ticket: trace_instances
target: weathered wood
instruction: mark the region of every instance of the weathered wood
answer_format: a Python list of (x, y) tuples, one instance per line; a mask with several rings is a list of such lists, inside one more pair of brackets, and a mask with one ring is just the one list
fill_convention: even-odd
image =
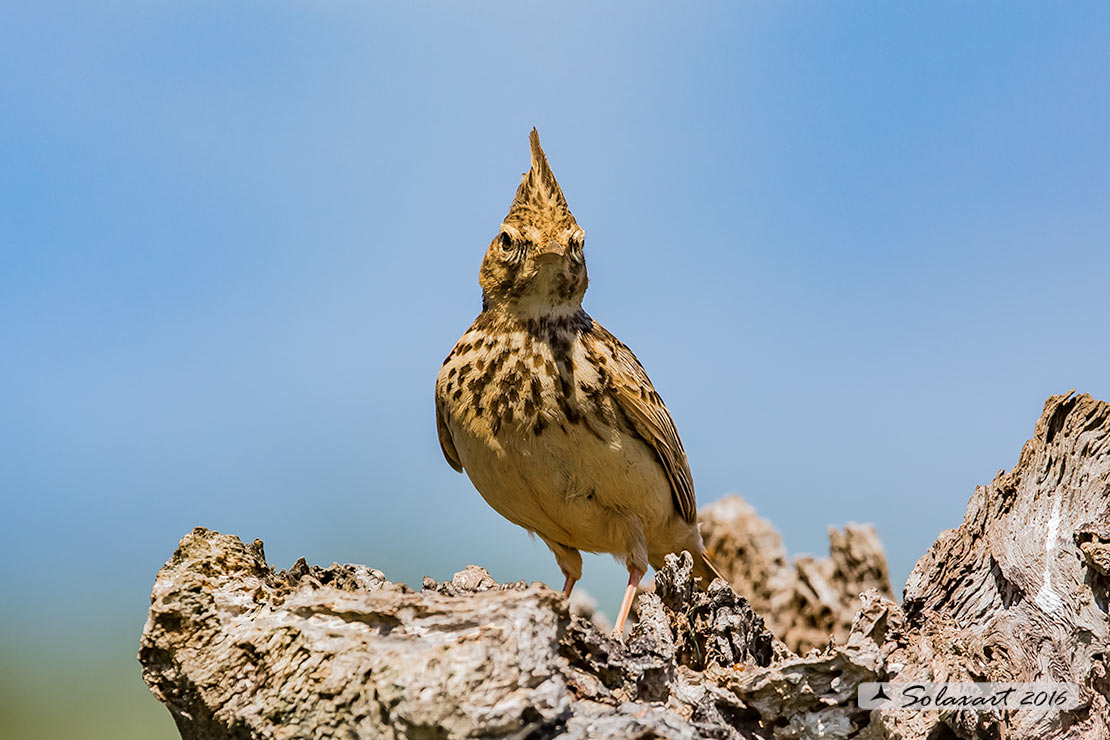
[(1107, 657), (1110, 653), (1110, 631), (1106, 594), (1110, 579), (1097, 563), (1110, 541), (1110, 404), (1070, 393), (1048, 399), (1031, 439), (1024, 444), (1017, 466), (974, 491), (961, 526), (944, 532), (912, 571), (905, 588), (904, 609), (916, 639), (940, 641), (930, 649), (912, 647), (905, 652), (900, 678), (922, 675), (942, 676), (941, 680), (1048, 681), (1075, 682), (1086, 688), (1084, 709), (1060, 714), (1014, 713), (1005, 721), (1009, 737), (1055, 737), (1066, 728), (1068, 737), (1110, 738), (1110, 705), (1107, 701)]
[[(443, 584), (427, 579), (418, 593), (365, 566), (308, 567), (302, 560), (289, 571), (275, 572), (265, 561), (262, 545), (200, 528), (185, 536), (157, 577), (139, 655), (145, 681), (170, 710), (186, 740), (261, 738), (854, 738), (1094, 739), (1110, 737), (1108, 591), (1110, 587), (1110, 405), (1070, 394), (1051, 398), (1015, 468), (975, 491), (961, 526), (945, 532), (916, 566), (906, 587), (904, 608), (887, 599), (885, 567), (874, 531), (854, 527), (831, 535), (831, 559), (787, 564), (776, 534), (733, 500), (708, 516), (708, 541), (747, 600), (719, 581), (703, 593), (693, 587), (690, 555), (669, 556), (652, 589), (638, 598), (638, 621), (626, 643), (613, 640), (587, 620), (571, 614), (562, 596), (540, 584), (501, 584), (473, 565)], [(866, 680), (1067, 680), (1083, 686), (1083, 707), (1066, 713), (866, 712), (856, 706), (856, 688)], [(774, 616), (771, 625), (801, 645), (807, 640), (823, 648), (799, 657), (764, 627), (761, 609)], [(842, 614), (850, 598), (858, 608), (847, 630)]]
[(826, 559), (799, 557), (789, 563), (781, 539), (770, 523), (759, 517), (751, 506), (738, 496), (729, 495), (705, 508), (701, 514), (702, 533), (706, 546), (722, 573), (739, 594), (747, 598), (755, 610), (767, 620), (768, 628), (792, 650), (800, 654), (825, 646), (831, 637), (841, 642), (846, 640), (853, 620), (859, 609), (859, 595), (870, 588), (893, 600), (886, 561), (878, 537), (872, 525), (849, 524), (843, 529), (829, 528), (830, 556)]

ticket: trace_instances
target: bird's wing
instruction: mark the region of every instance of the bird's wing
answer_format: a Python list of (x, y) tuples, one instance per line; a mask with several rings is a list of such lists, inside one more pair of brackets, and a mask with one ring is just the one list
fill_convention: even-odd
[(617, 405), (631, 424), (634, 430), (654, 451), (668, 478), (675, 507), (686, 522), (695, 523), (697, 514), (694, 487), (687, 457), (672, 418), (662, 400), (654, 388), (646, 372), (631, 350), (595, 321), (591, 331), (602, 345), (606, 347), (617, 365), (611, 374), (612, 395)]
[(446, 460), (453, 469), (460, 473), (463, 473), (463, 467), (447, 426), (441, 403), (437, 397), (436, 402), (436, 419), (437, 431), (441, 449)]

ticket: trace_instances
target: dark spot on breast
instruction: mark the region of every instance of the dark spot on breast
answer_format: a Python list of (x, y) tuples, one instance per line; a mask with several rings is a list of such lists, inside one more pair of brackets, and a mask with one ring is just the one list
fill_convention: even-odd
[(510, 353), (506, 351), (493, 357), (488, 363), (483, 363), (479, 359), (479, 364), (486, 364), (483, 370), (480, 366), (481, 374), (469, 383), (468, 387), (475, 396), (476, 402), (480, 402), (487, 388), (491, 383), (503, 364), (509, 358)]
[(537, 419), (533, 427), (533, 431), (534, 435), (539, 436), (543, 432), (547, 425), (546, 421), (540, 415)]
[(574, 405), (572, 397), (572, 386), (570, 380), (562, 373), (558, 373), (558, 388), (560, 392), (557, 395), (557, 400), (566, 419), (572, 423), (579, 423), (579, 413)]
[(519, 383), (519, 377), (514, 374), (510, 374), (501, 380), (501, 388), (502, 392), (509, 401), (514, 404), (518, 401), (520, 396)]
[(460, 388), (456, 390), (455, 391), (452, 395), (453, 400), (457, 400), (456, 401), (460, 399), (463, 393), (463, 390), (464, 389)]
[(563, 332), (557, 331), (552, 333), (549, 342), (554, 356), (557, 362), (561, 364), (570, 362), (570, 338)]
[(448, 378), (452, 378), (456, 375), (457, 369), (458, 368), (453, 367), (449, 370), (448, 374)]

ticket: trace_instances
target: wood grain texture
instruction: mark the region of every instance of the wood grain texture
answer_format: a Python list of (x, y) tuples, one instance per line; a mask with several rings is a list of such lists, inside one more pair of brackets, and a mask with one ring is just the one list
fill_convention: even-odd
[[(912, 572), (901, 607), (872, 587), (860, 594), (851, 628), (801, 657), (776, 640), (748, 601), (720, 581), (705, 591), (694, 588), (692, 557), (670, 555), (657, 575), (655, 589), (637, 597), (638, 621), (626, 643), (612, 640), (590, 622), (569, 612), (562, 596), (540, 584), (499, 584), (482, 569), (471, 566), (444, 584), (427, 579), (421, 592), (390, 582), (378, 571), (359, 565), (306, 566), (278, 572), (266, 563), (262, 545), (200, 528), (187, 535), (157, 576), (139, 657), (147, 685), (170, 710), (186, 740), (265, 738), (733, 738), (789, 740), (808, 738), (944, 738), (1028, 740), (1093, 740), (1110, 737), (1108, 589), (1110, 585), (1110, 404), (1069, 394), (1050, 398), (1015, 467), (974, 492), (960, 527), (944, 532)], [(856, 707), (856, 687), (869, 681), (929, 680), (1064, 681), (1080, 684), (1083, 704), (1078, 710), (990, 714), (961, 711), (867, 712)], [(832, 542), (835, 590), (845, 593), (880, 579), (873, 541), (857, 533)], [(770, 579), (755, 604), (774, 604), (780, 580)], [(773, 542), (758, 528), (728, 541)]]

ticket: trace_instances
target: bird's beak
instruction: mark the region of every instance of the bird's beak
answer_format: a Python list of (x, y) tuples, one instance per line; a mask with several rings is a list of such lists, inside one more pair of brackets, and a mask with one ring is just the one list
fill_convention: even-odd
[(536, 251), (534, 256), (538, 259), (542, 259), (546, 260), (553, 259), (560, 259), (565, 257), (567, 253), (567, 248), (555, 241), (551, 240), (539, 247)]

